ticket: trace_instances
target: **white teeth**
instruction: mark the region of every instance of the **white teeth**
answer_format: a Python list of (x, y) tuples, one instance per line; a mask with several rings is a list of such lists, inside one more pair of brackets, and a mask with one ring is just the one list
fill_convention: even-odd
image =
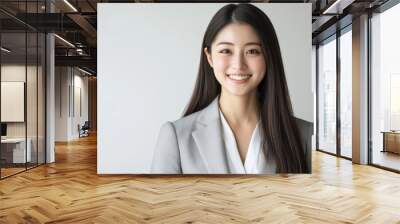
[(228, 77), (234, 80), (245, 80), (250, 78), (252, 76), (250, 75), (238, 75), (234, 74), (236, 75), (228, 75)]

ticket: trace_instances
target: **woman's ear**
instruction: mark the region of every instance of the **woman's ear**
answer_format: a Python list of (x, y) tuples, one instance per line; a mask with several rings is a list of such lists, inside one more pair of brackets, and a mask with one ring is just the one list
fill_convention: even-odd
[(204, 49), (204, 54), (206, 55), (208, 63), (209, 63), (210, 67), (214, 67), (213, 66), (211, 55), (208, 51), (208, 49), (206, 46)]

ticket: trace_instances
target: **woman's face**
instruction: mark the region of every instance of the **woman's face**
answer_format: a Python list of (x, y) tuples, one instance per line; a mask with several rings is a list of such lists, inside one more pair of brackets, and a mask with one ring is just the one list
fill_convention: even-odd
[(217, 80), (221, 84), (222, 90), (229, 94), (237, 96), (243, 96), (253, 93), (264, 77), (266, 70), (266, 65), (261, 45), (261, 41), (256, 32), (250, 25), (243, 23), (231, 23), (224, 27), (217, 35), (211, 46), (211, 53), (208, 53), (206, 47), (204, 50), (210, 65), (213, 69)]

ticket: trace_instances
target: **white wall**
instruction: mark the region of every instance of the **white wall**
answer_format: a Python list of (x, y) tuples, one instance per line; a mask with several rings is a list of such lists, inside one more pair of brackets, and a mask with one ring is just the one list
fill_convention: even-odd
[[(85, 121), (88, 121), (88, 77), (86, 76), (81, 76), (84, 74), (77, 70), (75, 70), (74, 73), (74, 80), (73, 84), (74, 88), (74, 94), (73, 98), (74, 100), (73, 105), (74, 103), (74, 108), (72, 108), (73, 113), (72, 114), (72, 121), (71, 119), (72, 125), (71, 134), (73, 138), (77, 138), (79, 137), (79, 133), (77, 128), (78, 124), (83, 125)], [(79, 94), (78, 92), (79, 90), (80, 92)], [(81, 112), (79, 111), (81, 108)], [(81, 107), (80, 109), (78, 108)], [(80, 93), (80, 97), (79, 96)]]
[[(83, 125), (84, 122), (88, 120), (88, 79), (83, 73), (76, 69), (71, 67), (56, 67), (55, 88), (55, 121), (56, 125), (55, 130), (55, 141), (67, 141), (79, 138), (78, 127), (77, 129), (78, 124)], [(81, 97), (80, 97), (82, 108), (82, 112), (81, 114), (75, 104), (79, 104), (77, 95), (79, 94), (76, 90), (80, 89), (81, 93)]]
[[(154, 146), (161, 124), (167, 121), (172, 121), (180, 118), (192, 92), (198, 70), (201, 42), (207, 26), (211, 18), (224, 4), (105, 4), (99, 3), (98, 9), (98, 174), (116, 173), (145, 173), (149, 172)], [(275, 27), (280, 43), (291, 98), (295, 115), (309, 121), (313, 121), (313, 103), (311, 73), (311, 4), (255, 4), (267, 13)]]
[(68, 126), (67, 122), (68, 112), (68, 88), (69, 80), (68, 71), (68, 67), (56, 67), (55, 70), (55, 141), (68, 141)]

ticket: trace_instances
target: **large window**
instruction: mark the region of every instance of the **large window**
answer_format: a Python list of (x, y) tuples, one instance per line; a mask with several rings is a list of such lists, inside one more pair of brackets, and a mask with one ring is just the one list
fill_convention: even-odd
[(334, 154), (343, 157), (351, 159), (352, 155), (352, 26), (350, 25), (341, 30), (341, 31), (320, 43), (318, 49), (318, 127), (318, 149), (322, 151)]
[(345, 29), (340, 37), (340, 154), (345, 157), (352, 158), (352, 38), (351, 25)]
[(372, 155), (372, 163), (376, 165), (382, 166), (393, 169), (400, 170), (400, 65), (399, 61), (400, 43), (400, 33), (398, 29), (398, 25), (400, 20), (400, 3), (384, 12), (373, 16), (371, 20), (372, 45), (371, 54), (372, 59), (371, 86), (371, 119)]
[(332, 153), (336, 153), (336, 75), (336, 38), (332, 37), (330, 41), (329, 40), (325, 43), (319, 45), (318, 52), (318, 100), (318, 149)]

